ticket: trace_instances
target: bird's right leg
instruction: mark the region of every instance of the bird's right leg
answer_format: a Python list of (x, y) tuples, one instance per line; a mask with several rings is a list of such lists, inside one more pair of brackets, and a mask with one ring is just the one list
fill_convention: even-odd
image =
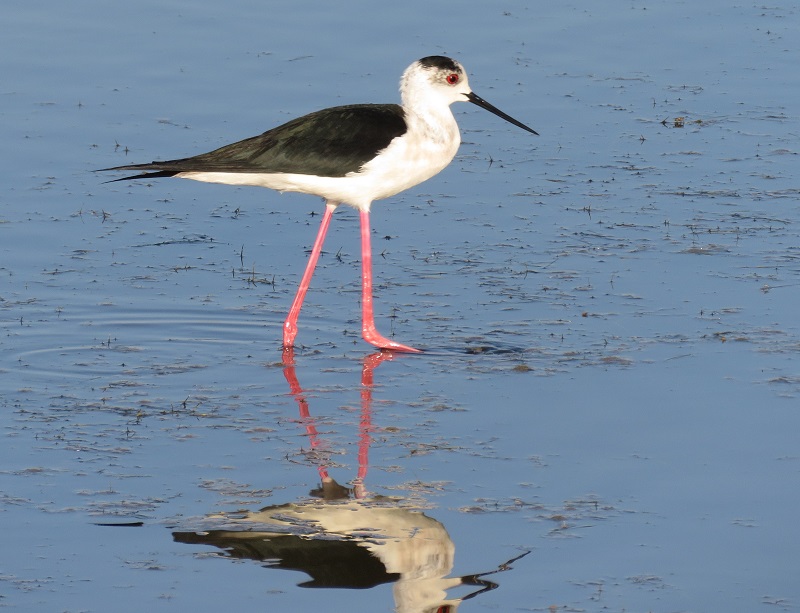
[(298, 331), (297, 322), (305, 296), (309, 288), (313, 275), (331, 220), (334, 211), (339, 204), (327, 200), (325, 211), (304, 273), (293, 302), (283, 326), (283, 348), (294, 346), (294, 340)]
[(369, 212), (361, 210), (360, 214), (362, 251), (362, 336), (364, 340), (381, 349), (392, 350), (414, 353), (422, 353), (420, 350), (386, 338), (377, 331), (374, 321), (372, 272), (372, 260)]

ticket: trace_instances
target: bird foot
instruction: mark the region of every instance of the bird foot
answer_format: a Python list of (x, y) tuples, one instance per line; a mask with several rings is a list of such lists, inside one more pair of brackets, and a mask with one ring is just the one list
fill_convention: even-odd
[(364, 340), (380, 349), (391, 350), (412, 353), (422, 353), (422, 351), (420, 350), (386, 338), (383, 336), (374, 328), (365, 327), (362, 332)]

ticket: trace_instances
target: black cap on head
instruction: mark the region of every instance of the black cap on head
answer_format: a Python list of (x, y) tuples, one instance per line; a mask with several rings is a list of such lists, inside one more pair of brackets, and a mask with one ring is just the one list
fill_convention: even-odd
[(454, 71), (458, 71), (459, 67), (454, 60), (445, 56), (429, 56), (419, 60), (419, 63), (426, 68), (434, 68)]

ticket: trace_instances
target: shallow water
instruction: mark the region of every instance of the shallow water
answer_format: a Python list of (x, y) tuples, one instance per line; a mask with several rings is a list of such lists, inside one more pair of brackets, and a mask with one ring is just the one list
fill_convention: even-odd
[[(799, 341), (796, 7), (674, 3), (524, 4), (506, 8), (474, 3), (379, 7), (356, 1), (301, 14), (293, 3), (10, 3), (0, 26), (4, 178), (0, 211), (0, 516), (6, 521), (6, 545), (0, 551), (0, 606), (28, 611), (224, 610), (419, 610), (419, 602), (446, 603), (463, 610), (796, 610)], [(338, 210), (300, 322), (299, 345), (292, 358), (280, 352), (280, 329), (310, 248), (322, 206), (313, 198), (254, 189), (161, 180), (152, 184), (107, 184), (91, 170), (123, 163), (191, 155), (259, 132), (300, 113), (352, 101), (397, 101), (396, 80), (411, 60), (436, 52), (453, 55), (466, 64), (474, 91), (542, 134), (537, 139), (482, 111), (456, 104), (455, 111), (465, 138), (459, 155), (446, 171), (410, 191), (374, 206), (378, 327), (427, 352), (417, 355), (376, 356), (359, 337), (357, 214)], [(395, 577), (366, 590), (297, 587), (311, 576), (299, 570), (281, 570), (274, 551), (265, 555), (239, 556), (228, 540), (213, 543), (206, 536), (241, 530), (293, 537), (283, 564), (323, 545), (307, 558), (340, 560), (314, 572), (358, 568), (355, 553), (402, 567), (392, 543), (428, 562), (407, 562)], [(323, 505), (308, 493), (327, 477), (347, 486), (356, 499)], [(288, 522), (276, 509), (331, 509), (330, 518)], [(344, 527), (334, 513), (344, 508), (360, 515), (358, 530)], [(406, 524), (381, 525), (396, 512)]]

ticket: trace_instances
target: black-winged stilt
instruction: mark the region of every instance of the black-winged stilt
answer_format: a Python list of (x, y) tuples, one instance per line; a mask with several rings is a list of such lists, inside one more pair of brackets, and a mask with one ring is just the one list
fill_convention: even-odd
[(334, 107), (311, 113), (261, 134), (194, 157), (102, 169), (151, 171), (114, 180), (177, 177), (215, 183), (258, 186), (317, 195), (325, 199), (326, 207), (308, 263), (283, 328), (283, 347), (293, 347), (297, 331), (297, 322), (334, 210), (342, 203), (360, 210), (362, 258), (362, 337), (377, 348), (411, 352), (419, 350), (386, 338), (376, 330), (373, 312), (371, 248), (369, 216), (372, 201), (395, 195), (436, 175), (452, 161), (460, 144), (460, 132), (449, 106), (454, 102), (468, 101), (533, 134), (537, 132), (501, 111), (471, 91), (465, 70), (459, 62), (445, 56), (430, 56), (418, 60), (405, 70), (400, 83), (402, 104), (362, 104)]

